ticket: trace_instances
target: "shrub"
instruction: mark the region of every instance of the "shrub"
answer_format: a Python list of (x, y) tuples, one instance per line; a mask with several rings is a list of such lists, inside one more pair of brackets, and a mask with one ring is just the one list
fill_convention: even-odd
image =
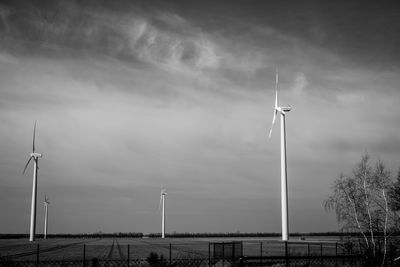
[(168, 266), (167, 260), (165, 259), (163, 255), (158, 255), (158, 254), (154, 252), (150, 252), (149, 256), (146, 259), (150, 266), (155, 267), (164, 267)]

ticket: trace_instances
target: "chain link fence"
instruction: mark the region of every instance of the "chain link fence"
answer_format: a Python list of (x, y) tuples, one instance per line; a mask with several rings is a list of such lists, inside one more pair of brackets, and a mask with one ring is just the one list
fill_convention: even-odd
[[(193, 239), (187, 240), (181, 238), (181, 242), (168, 243), (172, 240), (141, 240), (139, 241), (111, 239), (107, 241), (94, 242), (92, 244), (87, 240), (66, 242), (61, 244), (56, 241), (43, 244), (17, 244), (0, 247), (0, 266), (42, 267), (53, 266), (67, 267), (130, 266), (162, 267), (167, 266), (197, 266), (201, 267), (206, 266), (224, 267), (233, 266), (336, 266), (365, 266), (369, 263), (358, 242), (324, 242), (288, 241), (290, 242), (249, 240), (244, 241), (214, 242)], [(392, 250), (388, 251), (387, 258), (384, 266), (397, 266), (394, 261), (398, 252), (396, 247), (392, 246)]]

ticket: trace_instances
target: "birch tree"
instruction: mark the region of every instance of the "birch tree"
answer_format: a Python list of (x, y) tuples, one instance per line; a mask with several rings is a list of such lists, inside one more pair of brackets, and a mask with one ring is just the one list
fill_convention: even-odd
[(400, 212), (400, 171), (399, 169), (397, 176), (397, 180), (396, 180), (388, 194), (390, 199), (389, 204), (390, 202), (390, 208), (395, 211)]
[(341, 174), (333, 183), (332, 192), (324, 202), (323, 204), (326, 210), (334, 210), (336, 214), (338, 222), (342, 231), (347, 232), (358, 232), (361, 236), (367, 252), (374, 258), (383, 258), (385, 261), (387, 243), (388, 231), (393, 228), (396, 221), (396, 215), (392, 210), (388, 208), (387, 193), (391, 192), (392, 184), (389, 171), (386, 168), (382, 161), (378, 160), (375, 165), (371, 163), (369, 155), (362, 156), (361, 160), (355, 167), (350, 175)]

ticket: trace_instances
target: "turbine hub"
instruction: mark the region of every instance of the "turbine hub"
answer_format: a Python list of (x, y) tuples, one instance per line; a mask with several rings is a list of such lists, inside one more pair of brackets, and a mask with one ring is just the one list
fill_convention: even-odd
[(280, 111), (287, 112), (288, 112), (292, 109), (291, 108), (290, 106), (285, 106), (287, 107), (280, 107)]
[(44, 156), (42, 154), (38, 153), (34, 152), (36, 153), (31, 153), (31, 157), (36, 158), (34, 159), (41, 158)]

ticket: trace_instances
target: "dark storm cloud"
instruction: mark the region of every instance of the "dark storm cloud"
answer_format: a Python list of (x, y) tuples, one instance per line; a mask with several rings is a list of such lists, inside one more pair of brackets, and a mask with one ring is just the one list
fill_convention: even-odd
[(150, 8), (144, 8), (139, 2), (134, 5), (128, 1), (117, 1), (111, 4), (107, 1), (90, 1), (86, 2), (74, 1), (17, 1), (7, 5), (0, 5), (2, 27), (0, 28), (2, 36), (1, 45), (3, 49), (17, 53), (53, 55), (75, 56), (90, 55), (112, 57), (128, 61), (148, 63), (180, 63), (190, 67), (203, 67), (212, 64), (212, 51), (207, 50), (207, 40), (202, 39), (198, 30), (188, 25), (177, 15), (156, 12)]
[[(324, 49), (332, 53), (343, 56), (347, 60), (369, 68), (376, 68), (399, 67), (400, 58), (400, 4), (396, 1), (377, 2), (373, 1), (320, 1), (309, 0), (305, 1), (194, 1), (180, 1), (176, 6), (181, 14), (185, 13), (194, 20), (198, 25), (202, 25), (222, 34), (234, 36), (238, 39), (244, 39), (249, 38), (249, 42), (263, 46), (272, 46), (276, 48), (283, 45), (286, 50), (297, 49), (295, 45), (275, 38), (271, 39), (266, 35), (259, 35), (253, 34), (266, 26), (286, 35), (294, 37), (300, 41), (312, 45), (313, 49)], [(304, 48), (302, 52), (309, 53)], [(207, 19), (203, 19), (207, 13)], [(231, 25), (225, 28), (224, 25)]]
[(99, 53), (110, 53), (116, 50), (124, 42), (122, 32), (118, 31), (117, 23), (118, 23), (117, 17), (105, 12), (104, 7), (98, 11), (95, 5), (90, 6), (84, 5), (80, 5), (75, 1), (17, 1), (2, 7), (3, 13), (2, 19), (3, 23), (2, 42), (3, 48), (7, 49), (20, 51), (28, 53), (37, 53), (37, 50), (50, 52), (52, 51), (70, 54), (76, 51), (83, 51), (87, 52), (92, 51)]
[[(344, 64), (362, 65), (363, 68), (384, 68), (398, 67), (399, 44), (399, 7), (393, 1), (378, 5), (370, 2), (361, 3), (304, 1), (282, 5), (276, 2), (249, 1), (245, 3), (238, 1), (201, 2), (197, 1), (135, 1), (84, 1), (15, 1), (0, 6), (1, 24), (1, 45), (4, 50), (16, 53), (39, 54), (58, 57), (109, 57), (132, 63), (136, 67), (143, 68), (150, 65), (187, 71), (218, 67), (220, 72), (209, 71), (208, 75), (214, 78), (222, 77), (240, 87), (257, 88), (265, 86), (267, 79), (263, 79), (266, 73), (271, 72), (271, 66), (288, 65), (288, 74), (283, 69), (281, 83), (297, 69), (302, 68), (305, 73), (313, 79), (313, 88), (320, 86), (334, 90), (346, 82), (336, 79), (330, 80), (325, 74), (322, 78), (315, 75), (329, 65), (329, 71), (342, 71)], [(304, 68), (306, 60), (315, 67), (307, 72)], [(323, 79), (324, 83), (319, 83), (318, 79)], [(261, 52), (263, 58), (258, 57)]]
[[(207, 51), (196, 36), (204, 30), (218, 38), (223, 35), (223, 39), (236, 40), (238, 44), (231, 44), (232, 53), (238, 53), (235, 49), (260, 49), (264, 47), (274, 49), (274, 53), (281, 52), (272, 60), (277, 64), (290, 61), (296, 65), (296, 57), (302, 56), (293, 53), (301, 42), (299, 54), (309, 54), (321, 49), (339, 56), (342, 60), (369, 68), (383, 68), (398, 67), (400, 51), (400, 5), (394, 1), (387, 1), (380, 3), (369, 1), (341, 1), (329, 2), (313, 1), (291, 2), (285, 5), (275, 1), (217, 1), (134, 1), (46, 1), (12, 1), (8, 4), (0, 5), (0, 18), (1, 44), (3, 49), (29, 53), (49, 53), (55, 55), (65, 54), (69, 56), (78, 53), (102, 55), (114, 57), (129, 61), (160, 62), (175, 60), (189, 66), (197, 66), (204, 63), (201, 58)], [(234, 72), (227, 71), (228, 78), (235, 77)], [(246, 47), (240, 47), (241, 42), (246, 42)]]

